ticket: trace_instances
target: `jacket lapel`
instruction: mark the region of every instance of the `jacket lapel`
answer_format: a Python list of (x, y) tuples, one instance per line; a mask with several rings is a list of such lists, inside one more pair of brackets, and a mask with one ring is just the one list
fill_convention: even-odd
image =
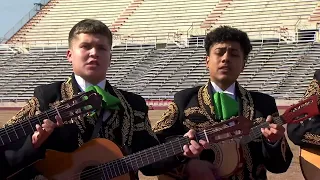
[[(112, 87), (108, 81), (109, 80), (106, 80), (105, 89), (107, 91), (112, 95), (120, 99), (121, 102), (121, 100), (116, 94), (114, 91), (113, 87)], [(117, 110), (116, 110), (111, 109), (107, 111), (110, 111), (110, 115), (108, 119), (108, 121), (111, 117), (116, 116), (117, 116), (119, 111)], [(123, 109), (122, 102), (119, 104), (120, 110), (121, 112)], [(111, 123), (113, 122), (108, 122)]]
[(204, 111), (211, 119), (211, 120), (215, 121), (215, 115), (213, 103), (213, 89), (209, 80), (208, 83), (200, 88), (198, 94), (198, 99), (199, 105), (202, 111)]
[[(210, 79), (207, 84), (207, 89), (206, 87), (207, 92), (209, 95), (210, 100), (210, 104), (206, 106), (207, 112), (210, 114), (211, 118), (215, 119), (215, 120), (219, 121), (221, 120), (217, 119), (215, 112), (214, 114), (214, 102), (213, 95), (215, 91), (210, 81)], [(213, 108), (213, 111), (210, 110), (212, 110)]]
[(238, 103), (238, 114), (239, 116), (243, 115), (243, 102), (241, 96), (241, 94), (239, 89), (239, 85), (237, 82), (235, 85), (235, 96)]
[(71, 81), (70, 79), (73, 91), (73, 95), (78, 94), (80, 91), (81, 93), (81, 91), (77, 82), (75, 78), (74, 73), (72, 73), (71, 77)]
[[(254, 106), (252, 98), (250, 93), (242, 87), (240, 86), (238, 82), (236, 82), (235, 85), (235, 95), (237, 102), (238, 100), (239, 108), (238, 115), (241, 115), (247, 118), (252, 120), (253, 119), (254, 111)], [(216, 115), (214, 111), (213, 95), (214, 91), (210, 81), (209, 79), (208, 83), (199, 90), (198, 99), (200, 108), (207, 113), (210, 117), (216, 121), (221, 121), (217, 119), (216, 120)]]
[(254, 116), (255, 113), (253, 100), (251, 95), (250, 92), (245, 89), (237, 82), (236, 83), (236, 94), (239, 104), (239, 115), (241, 115), (250, 120), (253, 120)]

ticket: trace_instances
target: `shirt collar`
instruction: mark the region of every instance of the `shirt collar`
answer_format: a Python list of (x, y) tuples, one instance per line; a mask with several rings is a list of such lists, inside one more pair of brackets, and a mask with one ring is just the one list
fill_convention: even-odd
[[(75, 75), (75, 79), (77, 83), (80, 88), (80, 89), (83, 93), (87, 87), (92, 86), (92, 84), (86, 81), (81, 77), (75, 74), (74, 77)], [(105, 79), (101, 81), (97, 84), (100, 88), (105, 89), (106, 81), (106, 79)]]
[(214, 92), (223, 92), (227, 94), (234, 99), (235, 99), (235, 83), (234, 83), (230, 86), (224, 91), (218, 86), (213, 82), (211, 80), (211, 84), (214, 90)]

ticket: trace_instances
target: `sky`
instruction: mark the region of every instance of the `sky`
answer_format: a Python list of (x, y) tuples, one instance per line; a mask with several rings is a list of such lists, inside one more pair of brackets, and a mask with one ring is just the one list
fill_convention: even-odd
[(29, 11), (33, 9), (34, 5), (34, 3), (38, 3), (42, 0), (0, 0), (0, 38), (4, 37), (4, 35), (22, 19), (25, 15), (29, 13)]

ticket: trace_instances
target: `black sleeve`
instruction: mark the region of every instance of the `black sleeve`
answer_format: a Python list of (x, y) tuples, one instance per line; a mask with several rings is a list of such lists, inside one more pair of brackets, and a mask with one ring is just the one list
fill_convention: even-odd
[(166, 142), (168, 138), (173, 137), (171, 136), (176, 136), (185, 134), (187, 132), (185, 128), (182, 125), (179, 119), (180, 113), (180, 112), (177, 105), (175, 101), (173, 101), (168, 107), (166, 111), (163, 114), (158, 122), (153, 126), (153, 130), (156, 134), (160, 142)]
[[(132, 150), (133, 152), (137, 152), (160, 144), (157, 137), (155, 133), (152, 131), (150, 123), (148, 116), (147, 109), (148, 108), (145, 104), (146, 109), (145, 110), (146, 114), (144, 119), (143, 126), (139, 122), (135, 123), (135, 127), (137, 124), (139, 129), (135, 128), (132, 139)], [(176, 156), (172, 156), (151, 164), (144, 167), (140, 168), (140, 170), (144, 175), (149, 176), (153, 176), (161, 174), (167, 172), (167, 171), (176, 167), (181, 163), (179, 159), (178, 160)], [(144, 161), (148, 162), (148, 160), (144, 158)]]
[(7, 146), (1, 148), (0, 160), (0, 170), (1, 168), (0, 175), (1, 179), (13, 174), (14, 173), (30, 165), (37, 160), (40, 159), (44, 158), (45, 150), (46, 149), (40, 148), (35, 149), (32, 144), (31, 135), (30, 135), (25, 138), (23, 138)]
[(281, 173), (286, 172), (290, 165), (292, 160), (293, 155), (285, 137), (282, 138), (282, 139), (273, 144), (268, 143), (265, 139), (262, 142), (262, 151), (264, 158), (264, 166), (265, 164), (267, 170), (273, 173)]
[[(273, 144), (269, 143), (263, 136), (262, 145), (262, 152), (264, 159), (264, 166), (265, 164), (267, 170), (273, 173), (279, 173), (286, 172), (290, 165), (292, 160), (293, 156), (292, 152), (288, 144), (285, 135), (284, 137), (275, 143)], [(279, 115), (279, 113), (274, 99), (273, 97), (270, 101), (269, 107), (271, 107), (270, 115), (275, 114)]]
[[(320, 115), (319, 115), (308, 119), (302, 122), (289, 124), (287, 126), (287, 133), (290, 140), (296, 145), (307, 148), (315, 148), (319, 149), (320, 147)], [(320, 70), (317, 70), (314, 75), (313, 79), (308, 86), (302, 99), (305, 99), (310, 97), (314, 95), (318, 95), (319, 98), (320, 93), (319, 80), (320, 82), (319, 75)], [(318, 98), (318, 109), (319, 107), (319, 100)]]
[(287, 133), (289, 138), (294, 144), (302, 147), (311, 148), (315, 148), (320, 149), (320, 116), (315, 116), (300, 123), (296, 123), (288, 124), (287, 127)]
[[(23, 137), (18, 140), (0, 148), (0, 156), (1, 178), (5, 177), (29, 165), (39, 159), (43, 158), (46, 151), (42, 148), (34, 149), (31, 138), (32, 134), (31, 134), (26, 137)], [(23, 121), (23, 118), (29, 118), (36, 115), (37, 112), (39, 112), (39, 102), (38, 97), (40, 94), (37, 87), (34, 92), (34, 96), (28, 100), (24, 107), (19, 110), (16, 115), (11, 118), (6, 124), (14, 124)]]
[[(73, 149), (68, 148), (72, 142), (77, 142), (77, 137), (70, 137), (78, 135), (76, 133), (72, 133), (72, 129), (76, 128), (69, 128), (76, 125), (73, 124), (68, 124), (63, 127), (56, 128), (53, 132), (43, 144), (42, 146), (36, 149), (33, 146), (31, 138), (32, 134), (22, 138), (17, 141), (6, 146), (0, 148), (0, 164), (1, 170), (0, 177), (5, 177), (12, 174), (21, 169), (30, 165), (40, 159), (44, 159), (46, 149), (53, 149), (63, 151), (70, 151)], [(41, 112), (39, 108), (44, 95), (41, 88), (35, 88), (34, 95), (20, 111), (7, 122), (7, 124), (12, 124), (17, 123), (24, 118), (29, 118), (36, 115), (37, 112)], [(32, 177), (36, 175), (30, 172), (24, 172), (22, 173), (18, 173), (24, 176), (29, 175)], [(25, 171), (31, 171), (32, 167)]]

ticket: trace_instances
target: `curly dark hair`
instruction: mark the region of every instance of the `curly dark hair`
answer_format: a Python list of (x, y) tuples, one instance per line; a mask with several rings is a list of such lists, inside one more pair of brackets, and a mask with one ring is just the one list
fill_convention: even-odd
[(207, 56), (209, 56), (211, 47), (215, 44), (223, 42), (230, 41), (238, 42), (240, 45), (243, 51), (244, 55), (244, 60), (246, 63), (249, 54), (252, 50), (252, 46), (250, 41), (246, 33), (238, 29), (230, 27), (231, 26), (220, 26), (207, 34), (205, 40), (205, 48)]

